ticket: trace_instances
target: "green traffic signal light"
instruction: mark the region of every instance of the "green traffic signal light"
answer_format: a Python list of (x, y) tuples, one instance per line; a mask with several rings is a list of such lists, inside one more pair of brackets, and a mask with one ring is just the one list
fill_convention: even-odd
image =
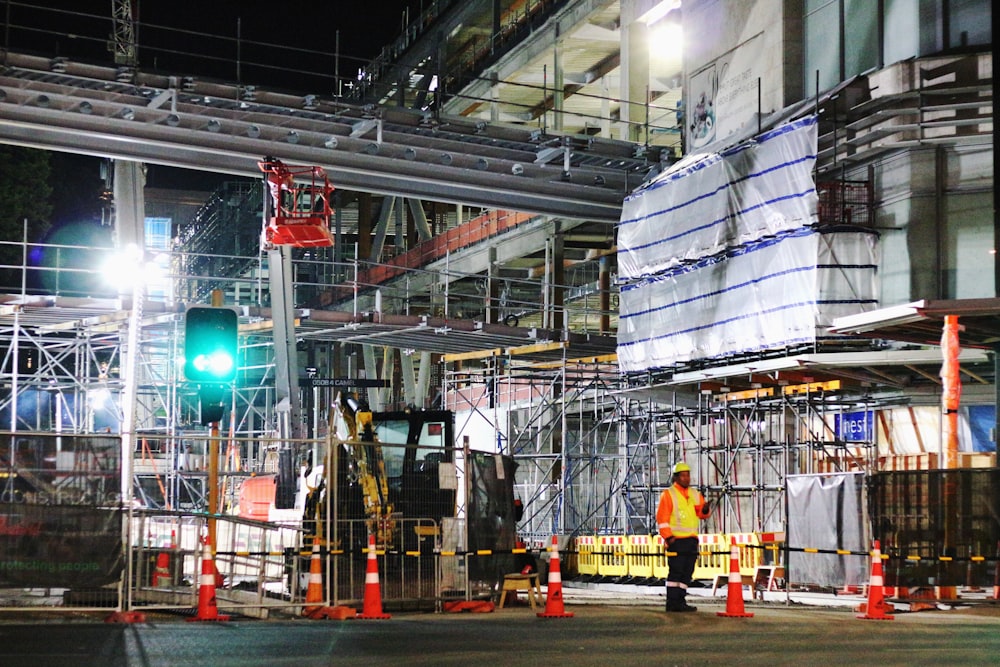
[(235, 379), (237, 368), (238, 336), (238, 319), (235, 312), (225, 308), (193, 307), (187, 311), (185, 323), (184, 362), (184, 374), (189, 382), (229, 382)]

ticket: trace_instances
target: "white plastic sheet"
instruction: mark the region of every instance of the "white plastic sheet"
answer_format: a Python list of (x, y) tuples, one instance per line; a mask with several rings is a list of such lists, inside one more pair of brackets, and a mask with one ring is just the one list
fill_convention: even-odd
[(696, 259), (788, 230), (815, 223), (817, 197), (812, 175), (816, 157), (816, 118), (810, 117), (777, 128), (758, 137), (755, 142), (745, 143), (721, 153), (690, 155), (626, 199), (618, 232), (618, 262), (620, 279), (631, 280), (658, 273), (682, 262)]
[[(859, 473), (826, 475), (789, 475), (786, 479), (788, 498), (788, 520), (787, 543), (790, 548), (788, 556), (788, 580), (795, 583), (834, 587), (854, 586), (866, 582), (869, 577), (870, 559), (861, 554), (867, 553), (869, 548), (865, 527), (867, 523), (864, 498), (864, 476)], [(856, 552), (849, 555), (807, 552), (803, 549), (830, 551), (842, 550)]]
[(816, 342), (836, 317), (876, 307), (875, 260), (875, 234), (861, 231), (821, 231), (810, 227), (787, 232), (776, 238), (764, 239), (621, 287), (618, 339), (618, 360), (622, 372), (634, 372), (671, 367), (676, 364), (699, 359), (754, 352)]

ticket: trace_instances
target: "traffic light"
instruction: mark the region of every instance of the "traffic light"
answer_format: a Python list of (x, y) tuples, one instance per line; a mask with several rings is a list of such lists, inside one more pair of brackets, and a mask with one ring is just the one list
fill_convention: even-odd
[(187, 311), (185, 325), (184, 362), (184, 375), (189, 382), (220, 383), (230, 382), (235, 379), (237, 370), (238, 332), (238, 318), (234, 311), (224, 308), (194, 307)]

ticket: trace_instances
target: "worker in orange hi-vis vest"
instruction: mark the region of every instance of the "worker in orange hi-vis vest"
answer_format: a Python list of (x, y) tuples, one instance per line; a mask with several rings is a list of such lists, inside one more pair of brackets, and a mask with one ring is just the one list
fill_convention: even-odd
[(667, 545), (668, 559), (668, 573), (666, 585), (666, 611), (696, 611), (696, 607), (687, 604), (686, 597), (698, 556), (698, 537), (699, 521), (708, 517), (711, 510), (699, 490), (690, 488), (691, 468), (687, 463), (679, 462), (673, 468), (673, 485), (661, 493), (656, 518), (659, 533)]

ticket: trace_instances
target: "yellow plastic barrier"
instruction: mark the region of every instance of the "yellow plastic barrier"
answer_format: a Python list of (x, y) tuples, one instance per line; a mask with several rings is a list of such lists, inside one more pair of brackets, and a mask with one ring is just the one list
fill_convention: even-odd
[(577, 562), (577, 570), (580, 575), (598, 575), (598, 565), (597, 558), (594, 552), (596, 541), (595, 536), (580, 536), (576, 538)]
[(652, 577), (666, 580), (669, 570), (667, 556), (666, 557), (667, 548), (666, 544), (661, 536), (658, 534), (653, 536), (654, 550), (654, 554), (652, 557)]
[[(699, 534), (699, 555), (692, 578), (698, 580), (714, 580), (717, 575), (728, 575), (730, 566), (730, 545), (733, 538), (739, 548), (739, 561), (741, 575), (755, 576), (759, 566), (781, 565), (779, 543), (784, 541), (784, 533), (735, 533), (733, 534)], [(664, 541), (659, 535), (653, 535), (651, 541), (650, 552), (651, 577), (665, 580), (669, 572), (668, 560), (666, 554), (668, 550)], [(640, 560), (632, 549), (632, 560)], [(629, 573), (635, 576), (647, 576), (634, 574), (630, 568)]]
[(775, 566), (783, 566), (782, 557), (783, 544), (785, 541), (785, 532), (766, 532), (760, 534), (760, 541), (763, 547), (762, 561), (760, 565)]
[(653, 576), (653, 553), (657, 546), (650, 535), (631, 535), (626, 537), (628, 542), (628, 574), (632, 577), (649, 578)]
[(763, 551), (760, 547), (760, 535), (756, 533), (735, 533), (728, 535), (729, 538), (734, 540), (739, 549), (739, 565), (741, 575), (755, 576), (758, 568), (761, 564)]
[(714, 580), (717, 574), (724, 574), (729, 572), (729, 541), (725, 534), (699, 534), (699, 556), (691, 579)]
[(622, 577), (627, 575), (628, 569), (626, 554), (625, 536), (598, 536), (598, 575), (612, 577)]

